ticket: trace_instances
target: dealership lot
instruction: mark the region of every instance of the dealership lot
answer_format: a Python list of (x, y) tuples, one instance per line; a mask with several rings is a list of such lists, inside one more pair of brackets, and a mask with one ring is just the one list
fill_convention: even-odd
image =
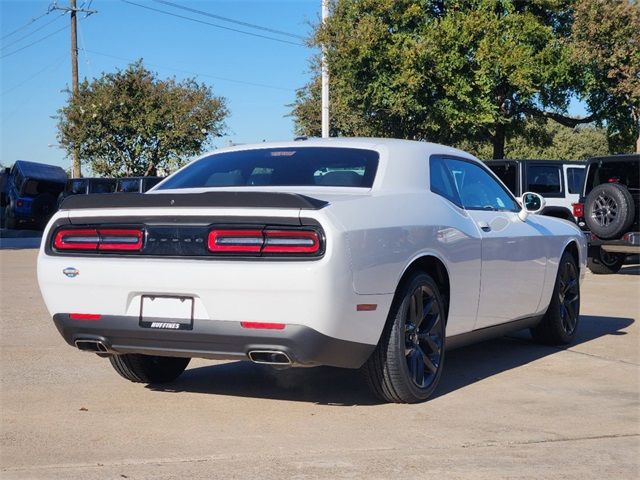
[(36, 250), (4, 250), (0, 252), (1, 282), (0, 370), (1, 386), (1, 478), (139, 479), (200, 478), (363, 478), (424, 478), (442, 474), (444, 478), (638, 478), (640, 471), (640, 267), (627, 265), (619, 275), (604, 276), (588, 274), (582, 290), (582, 321), (576, 344), (565, 350), (541, 346), (530, 342), (526, 334), (496, 340), (451, 352), (435, 399), (415, 406), (377, 404), (356, 372), (325, 368), (279, 371), (246, 363), (194, 360), (185, 374), (171, 386), (147, 388), (122, 380), (105, 360), (70, 348), (58, 335), (40, 297), (35, 274)]

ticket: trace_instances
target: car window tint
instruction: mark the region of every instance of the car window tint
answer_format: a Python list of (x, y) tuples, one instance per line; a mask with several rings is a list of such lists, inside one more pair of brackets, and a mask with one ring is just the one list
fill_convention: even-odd
[(569, 193), (574, 194), (581, 193), (585, 172), (585, 168), (567, 168), (567, 179), (568, 189)]
[(499, 165), (490, 165), (489, 167), (496, 175), (507, 187), (512, 193), (516, 194), (517, 184), (517, 166), (512, 164), (503, 164)]
[(86, 193), (86, 189), (87, 181), (85, 180), (73, 180), (68, 183), (67, 191), (73, 194), (82, 194)]
[(115, 181), (111, 180), (94, 180), (90, 186), (91, 193), (111, 193), (115, 191)]
[(442, 196), (450, 201), (460, 207), (462, 206), (457, 190), (454, 184), (444, 160), (445, 159), (435, 157), (430, 159), (430, 188), (432, 192)]
[(446, 164), (454, 180), (463, 208), (471, 210), (498, 210), (519, 211), (520, 209), (518, 205), (510, 194), (493, 178), (489, 172), (477, 164), (470, 162), (447, 158)]
[(288, 147), (277, 149), (257, 149), (214, 154), (194, 162), (165, 181), (157, 190), (185, 188), (236, 186), (331, 186), (372, 188), (378, 164), (378, 153), (371, 150), (348, 148), (324, 147), (306, 147), (294, 148)]
[(624, 185), (631, 189), (640, 189), (640, 161), (604, 161), (591, 164), (589, 168), (589, 175), (586, 184), (589, 188), (587, 188), (585, 193), (588, 194), (592, 188), (603, 183), (619, 183)]
[(561, 182), (561, 166), (543, 165), (533, 165), (529, 164), (527, 170), (527, 178), (528, 186), (527, 191), (530, 191), (542, 194), (547, 193), (562, 193)]
[(139, 179), (123, 179), (118, 181), (117, 190), (119, 192), (139, 192), (139, 187), (140, 183)]

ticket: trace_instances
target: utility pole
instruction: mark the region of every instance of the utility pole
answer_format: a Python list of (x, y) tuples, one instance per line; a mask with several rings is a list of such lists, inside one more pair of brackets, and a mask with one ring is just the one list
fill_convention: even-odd
[[(66, 11), (70, 13), (71, 27), (71, 58), (72, 80), (72, 96), (75, 97), (78, 93), (78, 81), (78, 59), (77, 36), (77, 13), (82, 12), (87, 14), (87, 16), (96, 12), (95, 10), (77, 9), (76, 0), (69, 0), (69, 7), (60, 7), (54, 4), (52, 9)], [(81, 165), (79, 155), (79, 149), (77, 145), (73, 145), (73, 151), (72, 176), (78, 178), (82, 176), (81, 171)]]
[[(330, 119), (329, 114), (329, 74), (326, 55), (326, 48), (323, 44), (322, 51), (322, 108), (321, 106), (322, 114), (322, 138), (329, 138), (329, 123)], [(329, 16), (329, 0), (322, 0), (322, 22), (324, 26)]]

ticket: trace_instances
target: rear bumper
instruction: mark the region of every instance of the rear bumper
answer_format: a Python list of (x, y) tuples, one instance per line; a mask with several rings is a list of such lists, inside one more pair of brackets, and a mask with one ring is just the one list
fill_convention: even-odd
[(376, 346), (343, 340), (325, 335), (311, 328), (300, 325), (288, 325), (282, 330), (259, 330), (242, 328), (238, 322), (207, 320), (194, 320), (193, 330), (164, 330), (139, 327), (139, 318), (134, 316), (119, 316), (107, 315), (96, 321), (82, 321), (70, 319), (68, 314), (55, 314), (53, 318), (56, 327), (67, 343), (74, 345), (77, 340), (95, 340), (103, 342), (112, 353), (133, 353), (153, 355), (217, 359), (248, 360), (248, 352), (255, 350), (276, 350), (286, 353), (294, 366), (311, 366), (324, 365), (348, 368), (358, 368), (365, 362)]
[(634, 254), (640, 254), (640, 232), (630, 232), (625, 234), (622, 238), (613, 240), (604, 240), (594, 236), (590, 232), (586, 232), (588, 243), (590, 248), (598, 248), (598, 247), (607, 252), (614, 253), (622, 253), (631, 255)]

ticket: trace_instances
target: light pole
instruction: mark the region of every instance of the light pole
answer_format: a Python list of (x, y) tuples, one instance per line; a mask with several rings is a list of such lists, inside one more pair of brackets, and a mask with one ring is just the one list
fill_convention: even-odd
[[(322, 114), (322, 138), (329, 138), (329, 74), (326, 56), (326, 48), (323, 44), (322, 49), (322, 108), (321, 106)], [(329, 0), (322, 0), (322, 23), (325, 25), (329, 15)]]

